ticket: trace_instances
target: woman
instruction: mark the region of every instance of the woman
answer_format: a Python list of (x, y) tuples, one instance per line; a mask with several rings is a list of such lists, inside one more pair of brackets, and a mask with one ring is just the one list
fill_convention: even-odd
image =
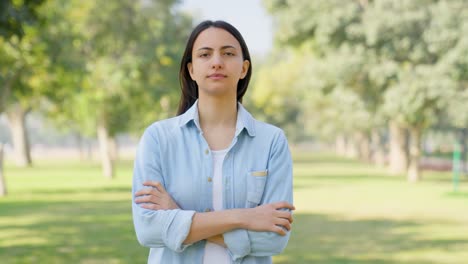
[(181, 62), (180, 75), (182, 94), (177, 117), (157, 122), (148, 127), (141, 138), (135, 162), (133, 182), (133, 217), (138, 240), (143, 245), (151, 248), (148, 263), (271, 263), (271, 256), (279, 253), (287, 246), (292, 220), (292, 161), (284, 133), (278, 128), (255, 120), (240, 104), (248, 86), (252, 71), (250, 55), (241, 34), (231, 25), (223, 21), (204, 21), (195, 28), (190, 36)]

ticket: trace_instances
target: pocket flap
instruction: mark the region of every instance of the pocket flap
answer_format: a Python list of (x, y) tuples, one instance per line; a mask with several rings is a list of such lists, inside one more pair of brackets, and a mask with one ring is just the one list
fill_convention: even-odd
[(250, 172), (251, 176), (259, 177), (263, 177), (268, 175), (268, 170), (264, 170), (260, 171), (254, 171)]

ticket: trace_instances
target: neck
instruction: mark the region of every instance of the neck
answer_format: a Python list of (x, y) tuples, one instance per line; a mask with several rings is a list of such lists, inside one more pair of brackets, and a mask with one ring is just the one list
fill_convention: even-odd
[(226, 127), (231, 127), (235, 128), (237, 120), (237, 102), (236, 98), (219, 98), (199, 96), (198, 106), (199, 118), (201, 129), (205, 131), (205, 128), (217, 127), (221, 126)]

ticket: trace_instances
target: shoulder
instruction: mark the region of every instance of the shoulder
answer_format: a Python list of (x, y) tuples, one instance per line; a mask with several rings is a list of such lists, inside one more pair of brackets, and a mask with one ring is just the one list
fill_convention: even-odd
[(148, 126), (145, 130), (143, 134), (142, 139), (151, 139), (156, 141), (160, 141), (158, 139), (162, 137), (166, 137), (171, 135), (174, 134), (174, 130), (180, 128), (179, 117), (180, 116), (176, 116), (171, 118), (157, 121)]
[(246, 108), (245, 108), (240, 104), (240, 118), (243, 120), (244, 124), (248, 131), (249, 135), (253, 136), (254, 134), (256, 139), (266, 139), (270, 141), (273, 139), (283, 138), (285, 139), (284, 131), (280, 128), (274, 125), (264, 122), (258, 120), (254, 118), (252, 114), (248, 112)]
[(284, 132), (282, 129), (274, 125), (260, 121), (255, 120), (256, 135), (254, 141), (261, 146), (265, 147), (265, 150), (268, 150), (269, 155), (270, 159), (275, 157), (285, 160), (283, 161), (291, 160), (289, 145), (288, 141)]
[(254, 119), (254, 124), (256, 136), (260, 137), (261, 138), (269, 138), (275, 140), (286, 140), (286, 137), (284, 131), (280, 128), (274, 125)]

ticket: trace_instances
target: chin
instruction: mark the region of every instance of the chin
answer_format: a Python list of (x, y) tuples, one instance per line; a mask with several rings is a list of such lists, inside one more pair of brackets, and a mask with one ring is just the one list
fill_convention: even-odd
[(224, 85), (222, 86), (212, 86), (208, 88), (202, 89), (200, 91), (208, 95), (222, 95), (229, 94), (229, 89), (227, 89)]

